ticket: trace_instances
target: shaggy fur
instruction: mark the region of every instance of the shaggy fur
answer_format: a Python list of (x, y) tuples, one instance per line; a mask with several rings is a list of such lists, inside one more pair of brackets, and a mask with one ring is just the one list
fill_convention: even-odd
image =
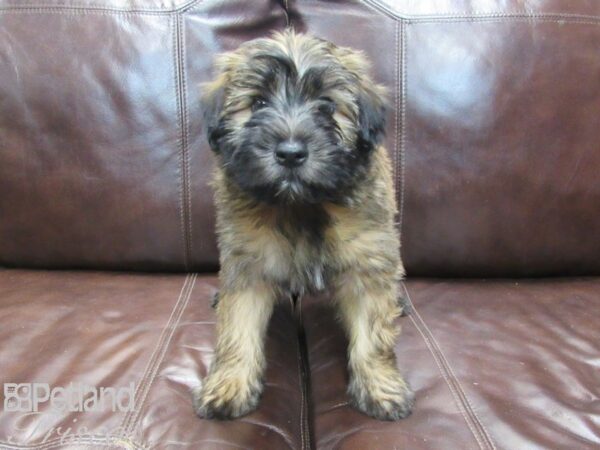
[[(214, 180), (221, 268), (217, 309), (218, 335), (215, 358), (202, 387), (194, 392), (194, 409), (200, 417), (236, 418), (253, 410), (259, 401), (265, 364), (264, 337), (275, 300), (280, 297), (330, 289), (349, 340), (349, 397), (356, 408), (377, 419), (394, 420), (409, 415), (414, 397), (397, 369), (393, 348), (397, 331), (394, 319), (402, 312), (397, 287), (403, 273), (394, 218), (396, 210), (390, 162), (385, 149), (378, 145), (383, 134), (385, 113), (384, 90), (369, 79), (367, 60), (359, 53), (313, 37), (289, 31), (246, 43), (236, 51), (222, 55), (217, 61), (218, 76), (203, 88), (209, 141), (216, 156), (217, 164)], [(282, 143), (306, 150), (306, 159), (294, 167), (285, 166), (275, 155)]]

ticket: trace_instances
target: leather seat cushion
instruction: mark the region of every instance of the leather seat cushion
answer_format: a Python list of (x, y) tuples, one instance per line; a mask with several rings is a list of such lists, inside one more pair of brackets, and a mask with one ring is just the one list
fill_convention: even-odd
[(205, 375), (211, 359), (215, 339), (214, 312), (210, 306), (217, 284), (216, 276), (184, 275), (158, 275), (0, 270), (0, 383), (46, 383), (53, 387), (67, 387), (71, 382), (100, 387), (127, 387), (134, 382), (136, 405), (134, 413), (105, 411), (61, 412), (42, 404), (38, 414), (0, 410), (0, 448), (32, 448), (45, 443), (43, 449), (97, 447), (110, 444), (110, 448), (151, 448), (159, 443), (161, 448), (191, 448), (214, 449), (245, 448), (302, 448), (303, 395), (301, 387), (297, 327), (289, 305), (283, 304), (276, 310), (267, 338), (268, 366), (265, 391), (258, 410), (240, 420), (224, 422), (200, 420), (192, 411), (190, 389), (200, 383), (199, 377)]
[(403, 330), (397, 344), (398, 363), (417, 395), (414, 412), (408, 419), (393, 423), (373, 420), (351, 409), (347, 404), (345, 339), (327, 301), (311, 299), (302, 306), (310, 361), (315, 440), (318, 449), (408, 448), (412, 450), (437, 448), (522, 449), (588, 449), (600, 447), (600, 358), (600, 329), (598, 325), (600, 278), (571, 280), (461, 281), (412, 280), (405, 285), (415, 309), (410, 315), (399, 319)]

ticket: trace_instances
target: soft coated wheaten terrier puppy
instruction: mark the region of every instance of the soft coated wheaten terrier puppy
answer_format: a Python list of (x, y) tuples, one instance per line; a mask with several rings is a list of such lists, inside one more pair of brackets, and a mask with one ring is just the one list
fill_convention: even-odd
[(394, 346), (397, 329), (395, 319), (402, 311), (397, 285), (403, 274), (395, 218), (396, 208), (390, 161), (385, 149), (378, 145), (384, 132), (385, 105), (383, 88), (370, 80), (367, 61), (361, 53), (309, 36), (287, 31), (266, 39), (253, 40), (218, 58), (216, 79), (204, 86), (204, 102), (209, 142), (216, 156), (217, 166), (214, 181), (221, 269), (217, 317), (218, 339), (214, 361), (202, 385), (194, 393), (194, 406), (199, 417), (234, 418), (252, 411), (259, 401), (265, 367), (264, 337), (275, 300), (282, 297), (329, 289), (349, 340), (349, 395), (353, 405), (370, 416), (391, 421), (409, 415), (414, 397), (397, 369)]

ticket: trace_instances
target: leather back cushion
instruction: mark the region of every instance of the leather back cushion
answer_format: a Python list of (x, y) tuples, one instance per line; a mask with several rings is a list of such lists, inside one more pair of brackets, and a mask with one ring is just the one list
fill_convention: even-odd
[(375, 78), (389, 87), (391, 107), (386, 145), (392, 156), (397, 186), (403, 256), (409, 275), (505, 276), (600, 273), (600, 3), (541, 1), (525, 12), (519, 0), (482, 2), (468, 1), (304, 1), (153, 1), (83, 0), (34, 2), (0, 0), (0, 265), (150, 270), (212, 270), (218, 265), (211, 194), (208, 183), (212, 159), (201, 131), (197, 85), (210, 76), (212, 55), (290, 23), (298, 29), (365, 51), (373, 61)]

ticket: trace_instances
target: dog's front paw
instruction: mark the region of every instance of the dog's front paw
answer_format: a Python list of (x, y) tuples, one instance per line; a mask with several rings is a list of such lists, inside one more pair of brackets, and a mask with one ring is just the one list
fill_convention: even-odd
[(393, 421), (405, 418), (410, 415), (414, 402), (414, 395), (408, 384), (405, 382), (399, 373), (395, 373), (384, 377), (379, 376), (365, 377), (352, 377), (351, 381), (348, 388), (348, 393), (351, 399), (351, 404), (360, 411), (370, 416), (379, 420)]
[(256, 409), (262, 392), (262, 383), (258, 382), (249, 382), (246, 378), (223, 377), (217, 372), (206, 377), (202, 386), (193, 390), (193, 405), (195, 413), (201, 418), (210, 419), (232, 419), (240, 417)]

